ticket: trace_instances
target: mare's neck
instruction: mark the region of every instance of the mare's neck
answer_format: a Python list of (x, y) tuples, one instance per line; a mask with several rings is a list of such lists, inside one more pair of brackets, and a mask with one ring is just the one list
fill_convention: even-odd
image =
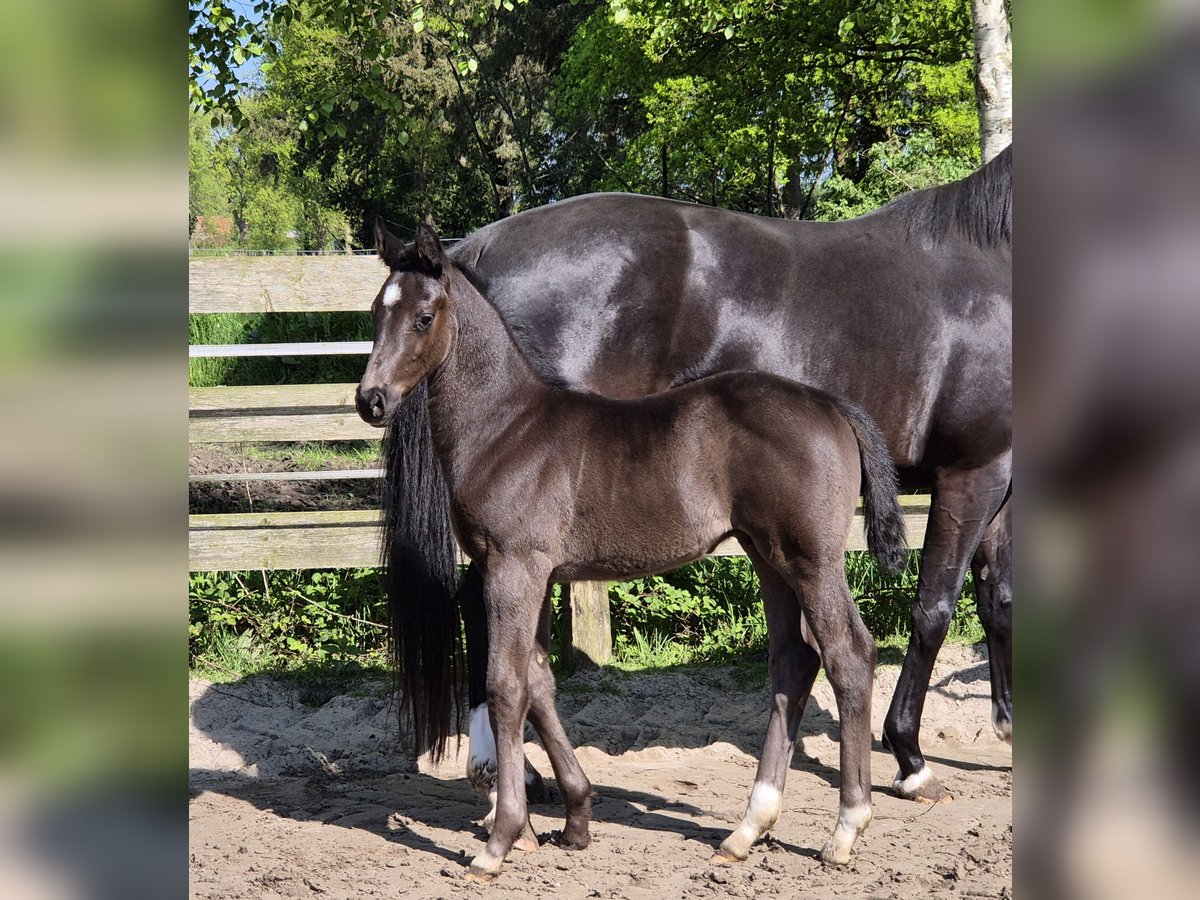
[(544, 404), (546, 394), (553, 390), (538, 377), (494, 308), (457, 269), (451, 268), (451, 344), (446, 360), (429, 378), (430, 419), (434, 439), (451, 492), (482, 458), (494, 457), (494, 445), (510, 425)]

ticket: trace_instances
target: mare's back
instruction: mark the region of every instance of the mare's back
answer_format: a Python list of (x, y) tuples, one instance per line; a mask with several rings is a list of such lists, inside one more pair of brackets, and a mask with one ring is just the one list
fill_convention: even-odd
[[(876, 419), (899, 466), (917, 466), (924, 457), (929, 436), (964, 429), (972, 416), (1006, 422), (1011, 404), (1011, 250), (983, 247), (952, 234), (937, 242), (924, 239), (890, 208), (842, 223), (790, 222), (635, 195), (599, 194), (556, 203), (486, 226), (453, 249), (453, 255), (475, 269), (486, 292), (525, 343), (533, 348), (571, 385), (616, 397), (641, 396), (702, 375), (741, 369), (772, 372), (859, 402)], [(970, 410), (956, 408), (957, 395), (971, 385)], [(935, 420), (945, 412), (952, 416), (948, 428)], [(987, 438), (1002, 445), (1007, 438), (998, 433)]]

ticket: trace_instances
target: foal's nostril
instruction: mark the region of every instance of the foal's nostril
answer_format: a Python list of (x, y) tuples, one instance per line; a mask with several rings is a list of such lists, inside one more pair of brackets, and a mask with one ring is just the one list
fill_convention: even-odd
[(361, 387), (356, 394), (356, 406), (361, 417), (369, 423), (379, 422), (384, 416), (386, 411), (386, 392), (380, 388), (371, 388), (364, 391)]

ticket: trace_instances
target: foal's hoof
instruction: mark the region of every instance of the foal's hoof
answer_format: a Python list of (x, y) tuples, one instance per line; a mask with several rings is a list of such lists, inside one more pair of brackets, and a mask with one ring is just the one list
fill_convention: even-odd
[(940, 783), (928, 765), (905, 779), (899, 771), (893, 783), (893, 788), (901, 798), (929, 804), (936, 804), (949, 802), (954, 798)]
[(715, 851), (710, 858), (710, 865), (717, 866), (731, 865), (743, 862), (748, 858), (748, 855), (738, 855), (733, 852), (722, 847)]
[(485, 850), (473, 859), (464, 876), (465, 880), (476, 883), (485, 884), (492, 882), (499, 873), (503, 860), (492, 856)]
[(822, 863), (832, 866), (844, 866), (849, 863), (852, 855), (850, 847), (831, 840), (825, 846), (822, 850), (820, 856)]
[(521, 835), (514, 841), (513, 848), (525, 852), (531, 852), (537, 850), (540, 845), (537, 837), (532, 828), (531, 822), (527, 822), (525, 828)]
[(488, 884), (496, 880), (497, 874), (475, 869), (475, 866), (470, 866), (464, 875), (464, 880), (470, 882), (478, 884)]
[(569, 850), (582, 850), (587, 848), (591, 842), (591, 837), (589, 832), (585, 831), (580, 834), (573, 834), (566, 830), (564, 830), (556, 842), (559, 847)]

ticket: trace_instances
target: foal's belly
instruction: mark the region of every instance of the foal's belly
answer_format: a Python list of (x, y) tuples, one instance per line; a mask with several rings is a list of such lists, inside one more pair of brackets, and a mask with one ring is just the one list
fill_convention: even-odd
[(689, 523), (682, 527), (660, 521), (648, 524), (624, 522), (620, 534), (592, 536), (570, 541), (563, 562), (555, 568), (554, 581), (623, 579), (659, 573), (677, 568), (705, 556), (733, 531), (727, 519), (721, 522)]

